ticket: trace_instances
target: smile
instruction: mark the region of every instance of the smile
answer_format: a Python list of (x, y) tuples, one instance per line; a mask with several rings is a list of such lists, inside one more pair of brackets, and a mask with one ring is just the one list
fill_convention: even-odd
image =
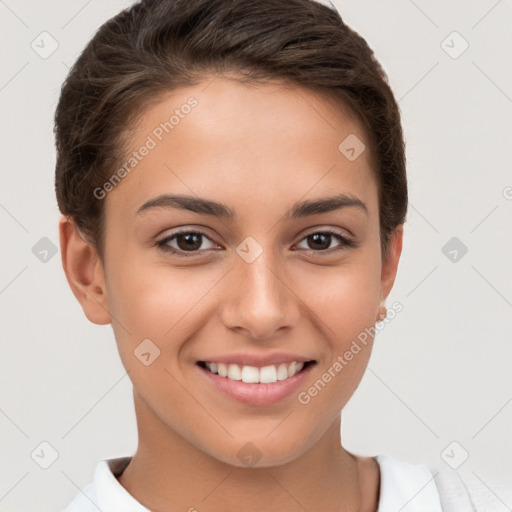
[[(280, 355), (269, 356), (262, 358), (238, 355), (239, 356), (230, 356), (231, 361), (227, 362), (214, 361), (198, 361), (196, 366), (209, 385), (224, 396), (239, 402), (253, 406), (261, 407), (270, 406), (278, 403), (285, 399), (289, 399), (300, 389), (305, 387), (309, 374), (317, 364), (316, 360), (305, 360), (299, 361), (287, 357), (288, 361), (283, 361), (284, 357)], [(239, 364), (245, 361), (253, 363), (251, 365)], [(269, 359), (274, 359), (275, 364), (270, 364)], [(239, 359), (235, 363), (234, 359)]]
[(207, 362), (201, 362), (200, 365), (208, 370), (213, 374), (217, 374), (230, 380), (254, 384), (259, 383), (264, 384), (268, 384), (286, 380), (292, 377), (301, 371), (307, 363), (294, 361), (290, 363), (284, 363), (277, 365), (270, 365), (259, 367), (244, 365), (223, 363)]

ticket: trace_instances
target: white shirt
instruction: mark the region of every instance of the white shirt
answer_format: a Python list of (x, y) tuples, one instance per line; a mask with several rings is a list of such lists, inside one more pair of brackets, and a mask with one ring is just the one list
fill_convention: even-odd
[[(380, 468), (380, 488), (378, 512), (466, 512), (499, 510), (491, 496), (484, 496), (476, 492), (478, 507), (477, 509), (473, 500), (475, 492), (471, 496), (455, 471), (442, 471), (435, 474), (426, 466), (413, 464), (385, 455), (375, 456)], [(79, 492), (63, 512), (135, 512), (150, 512), (150, 510), (138, 502), (119, 482), (116, 477), (120, 475), (132, 457), (119, 458), (99, 461), (92, 482)]]

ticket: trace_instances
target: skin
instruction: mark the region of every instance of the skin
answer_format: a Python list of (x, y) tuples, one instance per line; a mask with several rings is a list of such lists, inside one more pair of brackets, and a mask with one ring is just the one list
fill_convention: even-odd
[[(60, 224), (62, 259), (67, 278), (88, 319), (96, 324), (112, 324), (121, 359), (132, 381), (139, 437), (138, 451), (118, 481), (141, 503), (152, 510), (248, 511), (253, 510), (279, 511), (328, 510), (375, 511), (378, 505), (379, 471), (376, 460), (351, 454), (343, 448), (340, 432), (341, 411), (357, 387), (365, 371), (372, 348), (372, 340), (306, 406), (298, 402), (296, 393), (276, 404), (264, 407), (247, 406), (224, 396), (199, 375), (196, 361), (228, 353), (243, 352), (263, 354), (279, 351), (304, 355), (317, 361), (300, 391), (308, 390), (365, 329), (374, 326), (393, 285), (402, 248), (402, 226), (393, 233), (387, 258), (381, 258), (377, 186), (368, 149), (351, 162), (337, 148), (350, 133), (365, 141), (364, 131), (348, 112), (319, 93), (283, 84), (243, 85), (223, 76), (175, 91), (148, 107), (131, 133), (129, 152), (141, 146), (153, 129), (193, 95), (199, 103), (105, 198), (105, 251), (103, 260), (78, 234), (71, 219), (62, 217)], [(136, 215), (141, 204), (164, 193), (187, 194), (221, 202), (237, 211), (234, 221), (162, 206)], [(299, 200), (330, 197), (341, 192), (360, 199), (368, 209), (348, 207), (299, 219), (283, 218), (290, 207)], [(175, 233), (180, 228), (200, 230), (209, 238), (199, 238), (200, 252), (188, 258), (164, 252), (155, 243)], [(329, 228), (358, 242), (356, 247), (346, 247), (334, 237), (325, 243), (329, 255), (315, 246), (310, 236)], [(160, 356), (146, 367), (134, 356), (134, 349), (147, 337), (160, 348)], [(264, 251), (253, 263), (247, 263), (235, 250), (247, 236), (253, 237)], [(262, 459), (249, 468), (236, 455), (248, 441), (257, 447)], [(167, 243), (176, 249), (187, 246), (176, 239)]]

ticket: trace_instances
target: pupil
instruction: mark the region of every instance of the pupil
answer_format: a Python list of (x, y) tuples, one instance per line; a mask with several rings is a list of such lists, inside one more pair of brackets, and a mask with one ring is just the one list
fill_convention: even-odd
[[(201, 235), (196, 233), (188, 233), (190, 234), (180, 235), (177, 238), (178, 245), (180, 249), (188, 251), (198, 249), (201, 245)], [(183, 244), (179, 242), (183, 240), (187, 241)]]
[[(330, 245), (331, 239), (331, 235), (326, 233), (317, 233), (309, 236), (311, 237), (307, 237), (313, 240), (313, 244), (308, 245), (313, 249), (328, 249)], [(313, 247), (311, 247), (311, 245), (313, 245)], [(316, 248), (315, 246), (316, 243)]]

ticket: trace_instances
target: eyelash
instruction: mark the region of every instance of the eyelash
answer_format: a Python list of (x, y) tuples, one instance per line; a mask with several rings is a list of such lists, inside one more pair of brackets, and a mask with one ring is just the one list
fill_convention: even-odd
[[(299, 243), (311, 236), (317, 234), (326, 234), (332, 236), (343, 245), (336, 248), (327, 249), (323, 250), (305, 249), (303, 250), (310, 254), (332, 254), (332, 252), (341, 251), (355, 248), (359, 245), (354, 241), (344, 236), (337, 232), (327, 229), (312, 232), (308, 234), (299, 241)], [(185, 230), (176, 233), (157, 242), (156, 244), (162, 251), (176, 255), (179, 257), (193, 257), (201, 254), (209, 249), (198, 251), (185, 251), (173, 248), (168, 245), (168, 242), (181, 235), (192, 234), (203, 236), (213, 243), (213, 241), (204, 232)]]

